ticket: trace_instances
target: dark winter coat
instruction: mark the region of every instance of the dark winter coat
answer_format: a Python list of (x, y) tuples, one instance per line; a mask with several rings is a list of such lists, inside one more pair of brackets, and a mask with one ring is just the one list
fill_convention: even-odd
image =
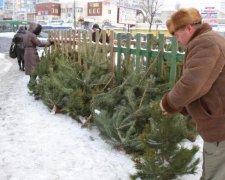
[(24, 49), (23, 38), (26, 32), (24, 27), (20, 27), (18, 31), (14, 36), (12, 40), (14, 43), (15, 41), (16, 46), (21, 49)]
[(16, 52), (18, 60), (19, 60), (23, 61), (24, 59), (23, 60), (24, 52), (24, 46), (23, 39), (25, 35), (26, 31), (24, 27), (21, 26), (18, 31), (14, 36), (12, 40), (15, 44)]
[(185, 110), (196, 122), (198, 130), (204, 141), (211, 142), (216, 142), (225, 140), (225, 39), (221, 36), (212, 30), (208, 24), (202, 24), (196, 31), (191, 38), (187, 46), (184, 64), (183, 73), (180, 79), (171, 91), (163, 97), (162, 104), (167, 113), (171, 114)]
[[(92, 35), (92, 41), (95, 42), (96, 42), (96, 32), (93, 32)], [(100, 35), (99, 42), (103, 43), (101, 42), (103, 41), (102, 36), (101, 29), (99, 29), (99, 37)], [(106, 34), (106, 43), (109, 43), (109, 37), (107, 33)]]
[(37, 50), (37, 46), (39, 47), (50, 46), (50, 43), (48, 42), (41, 42), (33, 32), (27, 31), (27, 32), (24, 37), (24, 41), (25, 51), (24, 55), (25, 67), (25, 74), (27, 75), (31, 75), (32, 70), (36, 67), (40, 60), (38, 54)]

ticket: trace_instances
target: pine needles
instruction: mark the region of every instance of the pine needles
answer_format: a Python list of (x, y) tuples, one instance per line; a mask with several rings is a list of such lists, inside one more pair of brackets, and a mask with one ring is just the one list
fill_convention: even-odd
[[(172, 117), (167, 117), (162, 115), (159, 105), (159, 101), (164, 93), (169, 90), (170, 86), (166, 81), (156, 77), (157, 60), (152, 60), (149, 67), (145, 67), (146, 71), (134, 72), (126, 67), (122, 68), (123, 81), (120, 85), (113, 84), (114, 75), (109, 71), (109, 60), (102, 61), (101, 49), (84, 40), (82, 47), (81, 62), (75, 61), (66, 61), (62, 52), (58, 49), (50, 53), (46, 52), (39, 65), (37, 71), (39, 78), (39, 82), (32, 91), (38, 93), (44, 102), (49, 108), (58, 107), (62, 113), (67, 113), (75, 119), (79, 121), (79, 116), (93, 117), (94, 123), (98, 128), (105, 139), (117, 148), (132, 154), (136, 163), (137, 172), (132, 178), (168, 180), (172, 180), (182, 175), (195, 172), (199, 160), (193, 160), (194, 155), (198, 150), (197, 146), (190, 149), (185, 148), (180, 144), (184, 139), (188, 139), (195, 136), (196, 132), (190, 124), (190, 120), (180, 115)], [(164, 75), (168, 76), (168, 68), (165, 62)], [(73, 57), (74, 51), (70, 51), (69, 56)]]

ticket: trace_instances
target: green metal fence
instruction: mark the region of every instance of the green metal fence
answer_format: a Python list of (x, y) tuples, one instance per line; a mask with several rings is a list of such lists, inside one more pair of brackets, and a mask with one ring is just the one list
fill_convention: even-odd
[[(102, 43), (96, 42), (97, 43), (92, 42), (91, 31), (80, 31), (70, 30), (68, 31), (53, 31), (49, 32), (49, 36), (52, 40), (56, 41), (55, 45), (60, 45), (68, 54), (68, 51), (64, 48), (68, 46), (70, 50), (75, 49), (78, 53), (78, 61), (82, 63), (81, 57), (82, 43), (90, 43), (96, 47), (102, 49), (102, 60), (110, 59), (111, 63), (110, 69), (114, 72), (116, 81), (119, 83), (122, 79), (122, 69), (124, 65), (131, 70), (139, 72), (146, 70), (153, 60), (157, 60), (157, 75), (165, 78), (165, 63), (170, 74), (166, 74), (166, 78), (171, 82), (172, 86), (178, 78), (179, 75), (182, 68), (182, 62), (184, 58), (184, 53), (178, 52), (178, 45), (175, 37), (166, 37), (162, 34), (160, 34), (156, 37), (151, 34), (143, 34), (137, 33), (134, 38), (130, 33), (116, 33), (110, 30), (110, 43), (108, 44), (106, 43), (105, 38), (106, 31), (102, 31), (101, 34), (97, 33), (96, 36), (98, 37), (102, 36), (103, 41)], [(106, 51), (107, 48), (110, 51)]]

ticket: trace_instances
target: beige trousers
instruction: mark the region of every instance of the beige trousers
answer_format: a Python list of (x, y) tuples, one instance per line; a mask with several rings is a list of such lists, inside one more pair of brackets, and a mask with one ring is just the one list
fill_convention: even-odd
[(203, 171), (202, 175), (201, 180), (225, 180), (225, 141), (221, 141), (221, 142), (210, 143), (208, 142), (204, 142), (203, 149)]

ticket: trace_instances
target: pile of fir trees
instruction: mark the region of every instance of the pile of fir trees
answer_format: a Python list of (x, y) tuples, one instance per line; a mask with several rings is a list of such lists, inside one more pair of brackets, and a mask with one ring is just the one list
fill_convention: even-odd
[[(146, 71), (137, 72), (124, 66), (122, 69), (123, 80), (119, 85), (112, 80), (113, 76), (109, 69), (109, 65), (108, 60), (102, 63), (102, 52), (93, 46), (84, 42), (82, 50), (82, 64), (76, 60), (72, 61), (66, 61), (64, 53), (59, 48), (47, 53), (43, 56), (37, 71), (39, 77), (39, 81), (33, 90), (34, 94), (38, 94), (43, 101), (50, 109), (55, 108), (60, 112), (67, 113), (78, 120), (78, 116), (86, 116), (93, 117), (93, 125), (97, 126), (103, 137), (117, 148), (133, 155), (133, 159), (136, 163), (137, 173), (131, 176), (134, 179), (149, 179), (170, 180), (175, 179), (182, 175), (195, 173), (199, 159), (195, 159), (194, 156), (199, 149), (194, 146), (188, 150), (182, 145), (185, 139), (191, 139), (196, 135), (196, 131), (191, 124), (191, 120), (181, 115), (169, 117), (162, 115), (159, 105), (160, 100), (163, 94), (170, 89), (170, 84), (165, 80), (159, 78), (156, 73), (157, 61), (152, 61)], [(164, 71), (164, 75), (168, 74), (168, 65), (165, 61)], [(75, 52), (70, 51), (69, 56), (73, 57)]]
[(169, 84), (158, 80), (152, 74), (148, 75), (141, 73), (134, 73), (127, 76), (123, 83), (108, 92), (97, 95), (93, 98), (92, 108), (94, 112), (94, 121), (103, 136), (107, 138), (109, 142), (116, 146), (116, 147), (134, 155), (134, 161), (136, 162), (137, 174), (132, 176), (132, 178), (170, 180), (186, 174), (192, 174), (196, 171), (196, 167), (199, 162), (199, 159), (194, 160), (194, 156), (199, 148), (194, 146), (190, 149), (185, 148), (180, 144), (186, 139), (192, 139), (196, 134), (196, 132), (191, 125), (190, 119), (180, 115), (169, 117), (162, 115), (159, 105), (160, 100), (163, 94), (170, 87)]
[(72, 61), (65, 61), (65, 53), (59, 49), (55, 49), (50, 52), (48, 51), (45, 52), (45, 56), (42, 57), (38, 67), (33, 73), (37, 73), (39, 78), (37, 83), (32, 90), (34, 95), (38, 95), (49, 108), (53, 110), (58, 112), (67, 113), (75, 119), (79, 121), (79, 116), (89, 116), (91, 113), (90, 103), (93, 96), (104, 91), (109, 86), (113, 76), (109, 69), (108, 61), (102, 62), (98, 59), (100, 57), (96, 55), (94, 61), (90, 61), (87, 57), (95, 57), (89, 51), (93, 51), (94, 48), (87, 48), (88, 51), (82, 53), (82, 63), (87, 65), (85, 67), (80, 63), (76, 60)]

